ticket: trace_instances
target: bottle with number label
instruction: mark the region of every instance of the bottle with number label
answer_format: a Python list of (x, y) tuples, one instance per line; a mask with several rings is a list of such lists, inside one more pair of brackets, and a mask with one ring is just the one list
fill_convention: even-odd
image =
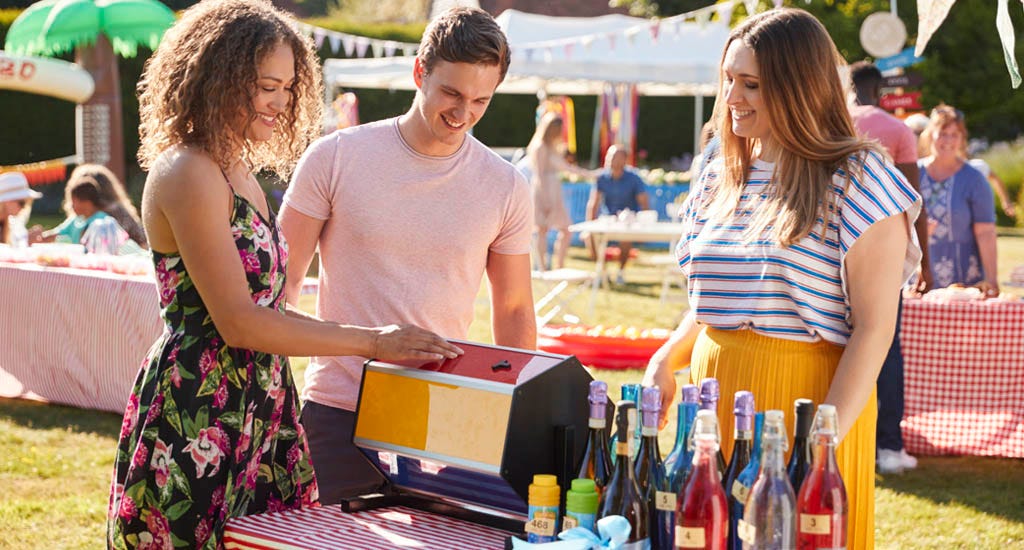
[(783, 411), (769, 410), (765, 414), (761, 468), (744, 507), (744, 515), (738, 525), (738, 534), (744, 550), (768, 550), (796, 548), (796, 498), (785, 469), (785, 453), (787, 442)]
[(845, 548), (847, 529), (847, 497), (845, 487), (836, 460), (836, 452), (838, 428), (837, 410), (833, 405), (820, 404), (814, 419), (811, 435), (813, 450), (813, 462), (803, 483), (797, 501), (798, 523), (797, 548), (802, 549), (824, 550)]
[(559, 529), (559, 511), (561, 495), (556, 476), (545, 474), (536, 474), (528, 488), (528, 519), (525, 529), (530, 543), (556, 542)]
[[(627, 439), (616, 443), (617, 458), (611, 479), (600, 497), (598, 517), (601, 518), (613, 515), (624, 516), (631, 526), (630, 534), (625, 544), (619, 547), (624, 550), (650, 550), (648, 507), (642, 496), (634, 475), (633, 464)], [(630, 434), (629, 417), (631, 412), (635, 415), (635, 406), (632, 402), (620, 401), (616, 418), (616, 428), (620, 434)]]
[[(717, 379), (713, 378), (705, 378), (700, 385), (700, 410), (709, 410), (714, 411), (717, 419), (718, 412), (717, 408), (720, 394), (719, 383)], [(724, 476), (726, 465), (723, 454), (719, 447), (716, 459), (718, 469), (720, 476)], [(720, 433), (719, 435), (719, 441), (721, 441)]]
[[(617, 460), (616, 447), (618, 442), (621, 441), (628, 443), (631, 458), (635, 457), (637, 446), (639, 441), (635, 436), (626, 438), (623, 437), (622, 432), (617, 429), (615, 433), (611, 436), (609, 448), (612, 459), (613, 466)], [(639, 403), (641, 385), (631, 383), (622, 385), (620, 389), (621, 397), (621, 401), (627, 401), (634, 404)], [(637, 431), (638, 425), (635, 406), (629, 417), (629, 430), (625, 433), (633, 434)]]
[[(686, 453), (688, 430), (694, 419), (699, 401), (699, 390), (694, 384), (685, 384), (681, 390), (681, 399), (677, 406), (677, 428), (674, 446), (663, 462), (666, 472), (669, 478), (676, 468), (678, 459)], [(695, 404), (692, 408), (692, 414), (688, 414), (689, 409), (685, 406), (689, 403)], [(686, 460), (684, 469), (690, 464)]]
[(712, 410), (700, 410), (697, 415), (692, 436), (694, 454), (691, 470), (677, 500), (676, 525), (674, 540), (676, 549), (700, 548), (718, 550), (723, 550), (727, 547), (728, 520), (728, 507), (716, 461), (720, 440), (717, 418)]
[(733, 550), (741, 548), (741, 542), (736, 535), (736, 529), (737, 521), (742, 518), (742, 511), (744, 503), (742, 490), (736, 492), (732, 491), (740, 474), (750, 462), (754, 435), (754, 426), (755, 402), (754, 395), (748, 391), (737, 391), (734, 396), (734, 416), (735, 420), (734, 443), (733, 451), (723, 479), (723, 488), (726, 492), (730, 511), (729, 548)]
[(582, 459), (577, 470), (577, 478), (592, 479), (595, 483), (599, 495), (608, 482), (611, 475), (611, 460), (608, 450), (608, 439), (606, 427), (607, 401), (607, 383), (595, 380), (590, 383), (589, 397), (590, 409), (588, 438)]
[(646, 387), (642, 389), (640, 408), (642, 435), (634, 466), (635, 476), (640, 489), (642, 499), (647, 503), (650, 522), (651, 547), (655, 550), (672, 549), (672, 538), (674, 530), (673, 517), (675, 506), (675, 495), (669, 492), (658, 444), (658, 420), (661, 404), (661, 393), (659, 387)]
[(764, 422), (764, 412), (759, 412), (754, 414), (754, 435), (750, 461), (744, 469), (740, 472), (732, 486), (731, 491), (735, 496), (738, 508), (732, 511), (737, 518), (743, 517), (744, 513), (743, 507), (760, 469), (762, 453), (762, 437)]
[(574, 479), (571, 484), (571, 488), (566, 494), (566, 511), (563, 520), (563, 531), (578, 527), (587, 529), (597, 534), (596, 525), (596, 515), (598, 511), (599, 495), (596, 490), (595, 482), (591, 479)]
[(667, 459), (665, 465), (671, 491), (677, 495), (685, 482), (685, 477), (692, 463), (692, 452), (689, 447), (691, 440), (692, 428), (694, 424), (699, 406), (699, 391), (697, 387), (691, 384), (683, 387), (682, 394), (683, 401), (680, 405), (680, 416), (677, 428), (677, 441), (682, 437), (682, 447), (677, 458), (670, 466)]
[(794, 404), (795, 419), (794, 424), (794, 444), (787, 468), (787, 472), (794, 491), (798, 493), (811, 462), (811, 453), (807, 441), (810, 430), (814, 407), (813, 402), (808, 399), (797, 399)]

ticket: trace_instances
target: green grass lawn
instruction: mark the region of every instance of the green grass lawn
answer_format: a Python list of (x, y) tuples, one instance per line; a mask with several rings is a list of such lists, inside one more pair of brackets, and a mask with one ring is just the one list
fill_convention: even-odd
[[(0, 549), (51, 548), (102, 548), (107, 495), (120, 421), (118, 415), (18, 400), (0, 399)], [(876, 546), (887, 549), (964, 548), (1024, 548), (1024, 461), (973, 457), (921, 457), (918, 470), (902, 475), (876, 479)], [(587, 324), (672, 327), (685, 306), (677, 302), (661, 303), (659, 299), (663, 269), (644, 266), (641, 261), (627, 269), (627, 285), (598, 293), (594, 316), (587, 316), (589, 293), (580, 294), (571, 304)], [(1007, 230), (999, 239), (1000, 280), (1006, 280), (1011, 267), (1024, 263), (1024, 234)], [(609, 382), (611, 394), (617, 396), (622, 383), (640, 381), (641, 370), (629, 371), (594, 371), (595, 377)], [(477, 304), (477, 320), (471, 330), (471, 340), (489, 341), (488, 308), (483, 290)], [(673, 421), (660, 437), (662, 453), (668, 453), (675, 438)], [(570, 267), (591, 268), (579, 248), (571, 250)], [(293, 358), (292, 367), (301, 386), (307, 359)], [(644, 252), (640, 260), (647, 260), (656, 253)], [(538, 286), (534, 288), (538, 298), (544, 291)], [(311, 297), (303, 305), (312, 306)]]

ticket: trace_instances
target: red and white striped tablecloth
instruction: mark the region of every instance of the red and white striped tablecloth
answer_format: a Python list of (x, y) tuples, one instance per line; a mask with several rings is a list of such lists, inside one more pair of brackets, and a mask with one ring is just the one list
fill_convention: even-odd
[(986, 456), (1024, 457), (1024, 302), (1003, 302), (999, 301), (935, 303), (910, 298), (904, 301), (901, 338), (905, 366), (905, 411), (902, 427), (906, 447), (911, 454), (959, 454)]
[[(40, 267), (34, 264), (16, 264), (0, 263), (0, 397), (28, 397), (84, 408), (123, 413), (132, 384), (148, 350), (163, 330), (156, 287), (152, 276), (129, 276), (100, 271)], [(302, 294), (316, 294), (316, 279), (306, 278)]]
[(123, 413), (131, 386), (148, 349), (163, 331), (155, 285), (150, 277), (128, 276), (106, 272), (42, 267), (31, 264), (0, 264), (0, 397), (32, 397), (77, 407)]
[(370, 550), (404, 548), (462, 550), (503, 549), (506, 538), (511, 534), (504, 531), (405, 507), (393, 507), (351, 514), (343, 512), (339, 506), (326, 506), (318, 508), (248, 516), (230, 520), (226, 526), (224, 536), (225, 547), (230, 550), (298, 549), (321, 550), (349, 549)]

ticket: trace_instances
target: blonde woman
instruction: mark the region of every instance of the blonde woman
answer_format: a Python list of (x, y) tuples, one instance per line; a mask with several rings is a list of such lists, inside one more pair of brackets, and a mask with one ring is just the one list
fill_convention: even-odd
[(108, 510), (108, 548), (221, 548), (224, 523), (232, 517), (318, 505), (318, 489), (306, 437), (298, 418), (298, 401), (287, 356), (344, 355), (427, 361), (456, 356), (459, 350), (433, 334), (414, 327), (361, 328), (320, 321), (285, 307), (286, 244), (254, 174), (264, 167), (286, 176), (304, 149), (320, 132), (321, 75), (312, 41), (297, 30), (295, 21), (265, 0), (205, 0), (186, 10), (148, 61), (139, 84), (141, 125), (140, 165), (149, 172), (143, 196), (143, 219), (153, 252), (164, 331), (143, 363), (129, 397), (118, 444)]
[[(919, 261), (920, 252), (912, 238), (913, 222), (920, 209), (920, 198), (878, 147), (855, 136), (836, 65), (843, 63), (824, 27), (812, 15), (798, 9), (776, 9), (749, 19), (732, 31), (722, 61), (718, 130), (722, 143), (721, 155), (705, 168), (683, 210), (684, 231), (677, 252), (693, 309), (667, 343), (652, 359), (644, 382), (657, 384), (664, 390), (663, 418), (677, 386), (672, 371), (683, 363), (691, 363), (690, 379), (719, 378), (722, 396), (744, 389), (754, 392), (759, 410), (792, 410), (794, 400), (801, 397), (837, 406), (840, 423), (838, 458), (849, 496), (848, 549), (872, 548), (874, 527), (875, 381), (892, 339), (896, 323), (897, 295)], [(730, 404), (723, 399), (718, 410), (723, 426), (732, 423)], [(723, 452), (728, 455), (733, 444), (730, 430), (723, 430)]]
[(568, 228), (571, 221), (566, 207), (562, 189), (561, 173), (567, 172), (590, 178), (595, 178), (598, 172), (580, 168), (565, 161), (564, 156), (563, 119), (555, 113), (549, 112), (543, 115), (527, 148), (526, 158), (530, 169), (536, 231), (536, 248), (537, 260), (541, 269), (547, 268), (547, 237), (549, 230), (554, 229), (558, 231), (551, 268), (558, 269), (564, 266), (570, 239)]
[(989, 296), (998, 296), (997, 261), (994, 196), (984, 176), (966, 160), (967, 131), (961, 114), (950, 106), (933, 110), (928, 126), (922, 133), (920, 141), (930, 154), (919, 161), (921, 175), (920, 188), (929, 218), (929, 240), (931, 268), (936, 288), (941, 288), (953, 284), (976, 285)]

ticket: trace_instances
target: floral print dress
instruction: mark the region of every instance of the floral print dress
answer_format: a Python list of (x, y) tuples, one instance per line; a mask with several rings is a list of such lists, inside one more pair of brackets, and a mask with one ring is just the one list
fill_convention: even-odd
[[(227, 518), (318, 505), (318, 492), (304, 430), (298, 420), (298, 400), (287, 358), (255, 351), (228, 347), (219, 334), (179, 255), (153, 253), (163, 318), (167, 328), (149, 352), (130, 395), (121, 430), (108, 509), (108, 548), (222, 548), (222, 531)], [(254, 303), (284, 312), (286, 246), (272, 212), (268, 222), (243, 198), (235, 194), (231, 228), (247, 278)]]

